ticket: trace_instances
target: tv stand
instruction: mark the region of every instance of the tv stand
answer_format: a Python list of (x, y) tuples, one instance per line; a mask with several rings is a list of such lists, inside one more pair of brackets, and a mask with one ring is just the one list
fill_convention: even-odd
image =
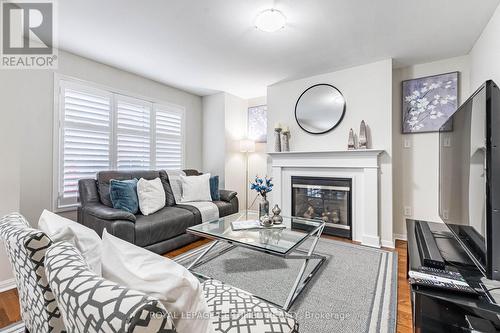
[[(414, 332), (430, 332), (434, 333), (443, 332), (471, 332), (475, 329), (481, 332), (486, 332), (483, 327), (494, 327), (493, 332), (500, 331), (500, 307), (485, 296), (477, 296), (448, 291), (427, 287), (410, 285), (413, 328)], [(426, 250), (421, 248), (429, 246), (429, 242), (435, 244), (447, 270), (454, 271), (459, 271), (473, 288), (480, 290), (487, 282), (462, 248), (443, 223), (435, 223), (423, 221), (407, 220), (408, 256), (408, 270), (415, 270), (424, 265), (422, 254)], [(433, 240), (429, 240), (427, 231), (427, 242), (423, 243), (421, 236), (417, 235), (415, 224), (425, 224), (432, 235)]]

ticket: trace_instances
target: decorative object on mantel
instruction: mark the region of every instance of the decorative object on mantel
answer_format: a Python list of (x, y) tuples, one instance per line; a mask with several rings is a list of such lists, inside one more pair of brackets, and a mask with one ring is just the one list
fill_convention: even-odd
[(290, 151), (289, 145), (290, 131), (288, 127), (287, 126), (283, 128), (281, 134), (281, 150), (282, 152), (286, 152)]
[(273, 224), (277, 225), (282, 223), (283, 221), (283, 219), (281, 215), (280, 217), (281, 210), (277, 203), (272, 210), (273, 216), (272, 218)]
[(263, 227), (271, 227), (273, 224), (273, 220), (269, 217), (270, 216), (266, 214), (260, 217), (260, 222)]
[(274, 151), (276, 152), (280, 152), (281, 150), (281, 134), (280, 134), (282, 130), (280, 125), (278, 122), (275, 126), (274, 131), (274, 139), (275, 137), (274, 144)]
[(355, 140), (354, 132), (352, 128), (351, 128), (349, 132), (348, 145), (348, 150), (352, 150), (356, 149)]
[[(459, 71), (449, 73), (431, 76), (408, 80), (402, 82), (402, 95), (403, 99), (402, 106), (402, 133), (405, 134), (429, 132), (437, 132), (449, 117), (457, 108)], [(445, 130), (453, 131), (452, 122), (449, 122), (449, 127)]]
[(335, 87), (329, 84), (316, 84), (305, 90), (299, 97), (296, 103), (295, 110), (295, 117), (298, 124), (303, 130), (311, 134), (323, 134), (332, 130), (340, 124), (345, 114), (346, 106), (346, 102), (340, 91)]
[(366, 149), (368, 148), (367, 129), (364, 120), (362, 120), (360, 126), (360, 130), (358, 142), (358, 148), (361, 149)]
[(251, 183), (250, 190), (254, 190), (259, 193), (261, 199), (259, 203), (259, 219), (265, 215), (269, 215), (269, 202), (267, 199), (267, 193), (271, 192), (273, 187), (272, 178), (268, 178), (267, 175), (264, 179), (258, 176), (255, 179), (254, 183)]

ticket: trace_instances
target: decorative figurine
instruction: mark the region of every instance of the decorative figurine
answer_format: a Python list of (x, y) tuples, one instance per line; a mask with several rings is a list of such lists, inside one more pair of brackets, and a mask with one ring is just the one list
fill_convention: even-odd
[(281, 135), (281, 150), (282, 152), (286, 152), (290, 151), (289, 144), (290, 132), (288, 127), (284, 127), (282, 130)]
[(310, 219), (314, 218), (315, 216), (315, 214), (313, 206), (309, 205), (309, 206), (306, 211), (303, 215), (303, 217)]
[(349, 132), (348, 146), (348, 150), (352, 150), (356, 149), (355, 142), (354, 132), (352, 128), (351, 128)]
[(274, 138), (275, 136), (274, 148), (275, 152), (281, 152), (281, 134), (280, 134), (282, 130), (279, 123), (275, 125), (274, 132)]
[(340, 221), (340, 211), (338, 209), (334, 209), (336, 210), (333, 210), (331, 214), (332, 220), (333, 223), (338, 224)]
[(282, 216), (280, 216), (281, 210), (277, 204), (276, 204), (272, 210), (273, 215), (272, 220), (273, 224), (280, 224), (284, 221), (283, 220)]
[(271, 218), (267, 215), (268, 214), (264, 215), (260, 218), (260, 222), (262, 226), (267, 227), (271, 227), (273, 224), (273, 222)]
[(358, 144), (358, 148), (361, 149), (366, 149), (368, 148), (367, 131), (365, 122), (362, 119), (360, 126), (360, 130)]

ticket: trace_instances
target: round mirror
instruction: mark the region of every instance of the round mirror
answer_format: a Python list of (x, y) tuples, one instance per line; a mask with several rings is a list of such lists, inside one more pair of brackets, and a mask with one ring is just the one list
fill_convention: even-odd
[(298, 125), (307, 132), (313, 134), (323, 134), (335, 128), (342, 120), (345, 113), (346, 103), (344, 98), (338, 89), (331, 85), (327, 84), (317, 84), (305, 90), (298, 99), (295, 108), (295, 115)]

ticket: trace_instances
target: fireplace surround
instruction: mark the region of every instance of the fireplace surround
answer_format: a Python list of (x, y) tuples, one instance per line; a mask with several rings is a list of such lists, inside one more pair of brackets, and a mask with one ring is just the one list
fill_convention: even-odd
[(385, 194), (380, 192), (379, 182), (380, 172), (379, 156), (384, 150), (368, 149), (359, 149), (357, 150), (331, 151), (307, 151), (273, 152), (268, 153), (272, 159), (271, 164), (274, 187), (270, 199), (273, 204), (278, 204), (282, 209), (282, 215), (287, 216), (292, 216), (292, 177), (319, 177), (350, 178), (352, 182), (351, 201), (352, 205), (351, 216), (351, 239), (365, 245), (375, 247), (381, 247), (381, 225), (389, 229), (391, 236), (383, 241), (384, 246), (393, 247), (392, 234), (392, 226), (380, 219), (380, 197)]
[[(352, 179), (348, 178), (328, 177), (317, 177), (291, 176), (291, 195), (292, 193), (291, 205), (293, 217), (322, 220), (326, 223), (323, 233), (352, 239), (352, 233), (351, 229), (352, 223), (351, 215), (352, 205)], [(293, 223), (293, 227), (306, 230), (308, 229), (307, 224), (300, 223), (300, 219), (296, 219)]]

